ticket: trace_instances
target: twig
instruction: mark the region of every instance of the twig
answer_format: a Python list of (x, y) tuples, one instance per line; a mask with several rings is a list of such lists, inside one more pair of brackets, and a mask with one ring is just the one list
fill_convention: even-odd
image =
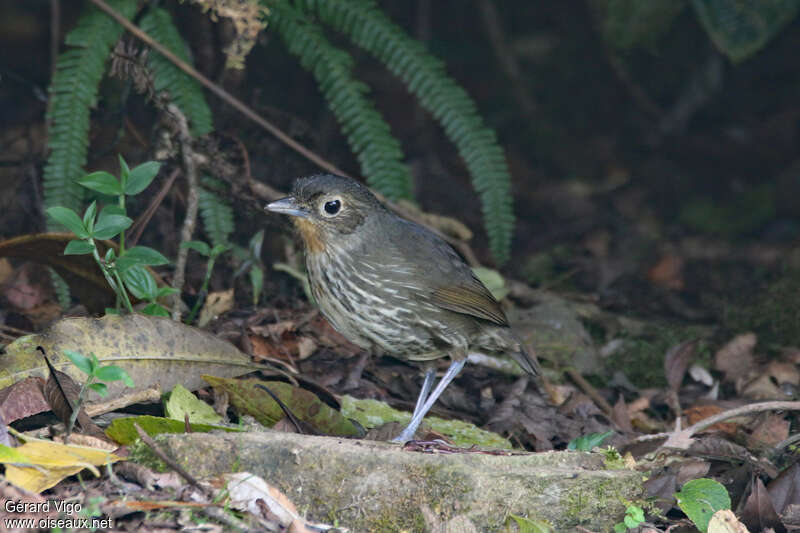
[(573, 369), (567, 369), (565, 372), (581, 390), (587, 394), (604, 413), (609, 419), (613, 420), (613, 408), (599, 393), (588, 381), (586, 381), (580, 373)]
[(527, 117), (531, 117), (535, 112), (537, 106), (531, 95), (531, 91), (525, 88), (519, 64), (513, 51), (506, 41), (505, 37), (508, 32), (502, 27), (502, 22), (495, 4), (492, 0), (479, 0), (479, 6), (488, 38), (500, 68), (510, 81), (513, 95), (519, 107)]
[(754, 414), (765, 411), (780, 410), (800, 411), (800, 401), (770, 401), (766, 402), (755, 403), (724, 411), (704, 419), (683, 430), (677, 431), (639, 436), (633, 442), (642, 442), (666, 437), (667, 441), (663, 443), (661, 447), (670, 448), (686, 449), (691, 442), (692, 436), (722, 421), (732, 418)]
[(239, 111), (248, 118), (269, 132), (282, 142), (301, 155), (329, 172), (343, 176), (350, 177), (348, 174), (293, 139), (277, 127), (260, 116), (241, 101), (207, 78), (187, 63), (182, 60), (135, 25), (116, 11), (103, 0), (90, 0), (98, 7), (137, 38), (161, 54), (181, 70), (196, 80), (221, 99)]
[(166, 195), (172, 187), (180, 171), (176, 167), (145, 210), (137, 219), (131, 227), (128, 234), (129, 247), (135, 246), (142, 234), (144, 229), (151, 219), (157, 209), (161, 204)]
[[(198, 185), (196, 164), (192, 147), (192, 139), (185, 115), (173, 104), (169, 104), (166, 109), (175, 116), (178, 128), (178, 139), (180, 144), (184, 170), (188, 188), (186, 213), (181, 231), (180, 243), (190, 242), (195, 226), (198, 209)], [(180, 292), (184, 284), (186, 263), (188, 255), (188, 249), (179, 245), (172, 285), (178, 292), (174, 296), (172, 310), (172, 320), (180, 321), (181, 305)]]
[(175, 461), (168, 456), (160, 448), (150, 435), (145, 432), (135, 421), (133, 425), (136, 430), (140, 438), (152, 451), (156, 456), (177, 473), (191, 485), (206, 493), (206, 489), (200, 485), (198, 481)]

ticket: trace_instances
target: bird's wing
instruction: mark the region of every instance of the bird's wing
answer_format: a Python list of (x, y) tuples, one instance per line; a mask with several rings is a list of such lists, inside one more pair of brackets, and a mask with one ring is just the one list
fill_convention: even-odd
[(444, 309), (486, 320), (500, 326), (509, 326), (508, 322), (502, 308), (482, 282), (477, 279), (470, 268), (449, 244), (425, 228), (414, 223), (399, 219), (395, 226), (396, 230), (390, 236), (392, 248), (399, 257), (404, 259), (403, 264), (412, 265), (407, 275), (415, 277), (418, 283), (411, 283), (404, 285), (409, 288), (414, 285), (419, 286), (418, 297), (429, 299), (432, 303)]

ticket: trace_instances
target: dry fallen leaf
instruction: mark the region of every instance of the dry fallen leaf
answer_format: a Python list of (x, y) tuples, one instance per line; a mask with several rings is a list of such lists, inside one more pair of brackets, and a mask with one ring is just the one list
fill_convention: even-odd
[[(4, 387), (30, 376), (46, 376), (47, 369), (38, 347), (42, 347), (54, 366), (79, 382), (86, 378), (63, 354), (63, 350), (73, 350), (86, 355), (93, 352), (102, 364), (115, 364), (125, 369), (135, 382), (134, 389), (126, 388), (122, 382), (109, 382), (109, 395), (104, 399), (108, 400), (123, 393), (146, 389), (158, 383), (166, 391), (180, 383), (191, 391), (205, 385), (200, 376), (206, 373), (229, 377), (248, 373), (254, 366), (249, 357), (227, 342), (207, 332), (164, 318), (135, 314), (131, 315), (108, 315), (102, 318), (68, 318), (57, 321), (40, 334), (21, 337), (6, 347), (6, 353), (0, 360), (0, 387)], [(91, 391), (87, 399), (91, 402), (99, 397)]]
[(753, 354), (753, 351), (757, 343), (757, 335), (751, 332), (738, 335), (717, 351), (714, 357), (714, 368), (724, 373), (726, 381), (735, 381), (737, 377), (743, 376), (752, 370), (755, 366)]
[(707, 532), (710, 533), (749, 533), (749, 530), (739, 521), (730, 509), (716, 511), (709, 522)]

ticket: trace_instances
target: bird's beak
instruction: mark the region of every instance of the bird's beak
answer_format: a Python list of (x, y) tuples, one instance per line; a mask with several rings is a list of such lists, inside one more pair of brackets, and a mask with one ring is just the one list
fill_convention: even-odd
[(282, 214), (304, 218), (308, 218), (310, 215), (309, 211), (298, 204), (294, 197), (290, 196), (270, 203), (265, 206), (266, 210)]

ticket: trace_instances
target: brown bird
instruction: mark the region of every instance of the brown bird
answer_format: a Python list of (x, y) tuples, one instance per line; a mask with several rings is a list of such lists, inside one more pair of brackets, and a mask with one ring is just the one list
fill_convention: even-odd
[[(266, 210), (291, 215), (306, 248), (306, 263), (311, 290), (323, 314), (334, 328), (355, 344), (375, 354), (386, 354), (411, 361), (425, 362), (426, 374), (410, 423), (395, 440), (404, 442), (412, 439), (422, 419), (447, 386), (463, 368), (469, 353), (508, 353), (528, 374), (539, 374), (539, 364), (513, 333), (500, 305), (463, 260), (445, 241), (424, 227), (399, 217), (384, 207), (366, 187), (351, 179), (325, 174), (296, 180), (291, 196), (268, 204)], [(435, 375), (433, 360), (450, 356), (450, 366), (435, 388), (431, 391)]]

